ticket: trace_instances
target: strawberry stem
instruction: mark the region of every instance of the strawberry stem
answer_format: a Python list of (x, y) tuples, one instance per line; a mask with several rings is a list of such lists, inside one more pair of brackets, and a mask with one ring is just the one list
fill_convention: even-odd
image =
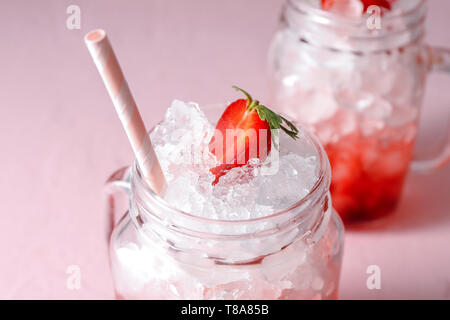
[[(265, 106), (259, 104), (259, 100), (253, 100), (250, 94), (244, 90), (236, 86), (231, 87), (243, 93), (247, 98), (247, 110), (250, 112), (256, 110), (259, 117), (262, 121), (266, 121), (269, 125), (271, 131), (278, 129), (282, 130), (292, 138), (297, 140), (299, 131), (292, 122), (274, 112)], [(283, 123), (287, 125), (287, 127), (282, 125)]]
[(238, 87), (233, 85), (232, 88), (234, 88), (236, 90), (241, 92), (246, 96), (247, 100), (247, 108), (251, 108), (250, 107), (253, 102), (253, 100), (250, 94), (244, 90)]

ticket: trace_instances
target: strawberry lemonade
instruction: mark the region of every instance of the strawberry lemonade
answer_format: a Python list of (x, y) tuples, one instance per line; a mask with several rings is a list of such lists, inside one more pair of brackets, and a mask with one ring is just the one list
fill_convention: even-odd
[(426, 74), (428, 70), (427, 53), (423, 40), (424, 1), (418, 0), (323, 0), (290, 0), (285, 7), (280, 30), (275, 36), (270, 54), (273, 78), (274, 94), (273, 105), (286, 114), (304, 124), (318, 136), (328, 154), (332, 169), (332, 181), (331, 190), (334, 206), (345, 222), (362, 221), (382, 217), (394, 210), (401, 194), (405, 176), (408, 171), (416, 136), (418, 116), (423, 96)]
[(128, 178), (117, 180), (129, 193), (129, 213), (122, 218), (112, 233), (110, 245), (111, 264), (118, 298), (131, 299), (336, 299), (342, 258), (343, 232), (342, 223), (333, 209), (329, 193), (330, 169), (326, 155), (316, 138), (254, 99), (243, 90), (237, 88), (245, 97), (215, 112), (215, 116), (207, 117), (197, 104), (174, 101), (167, 111), (164, 120), (149, 133), (168, 185), (161, 196), (156, 195), (142, 177), (138, 164), (132, 165)]

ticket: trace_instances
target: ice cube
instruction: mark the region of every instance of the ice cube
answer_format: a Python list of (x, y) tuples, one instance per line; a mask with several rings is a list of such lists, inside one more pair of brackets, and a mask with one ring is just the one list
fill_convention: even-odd
[[(399, 66), (395, 71), (396, 80), (391, 89), (388, 95), (389, 100), (394, 104), (404, 108), (414, 105), (416, 97), (416, 91), (417, 89), (416, 83), (421, 75), (414, 74), (415, 70), (409, 66)], [(394, 73), (393, 71), (390, 72)]]
[(378, 96), (373, 96), (371, 103), (364, 106), (364, 108), (359, 109), (357, 116), (359, 120), (359, 126), (363, 135), (368, 136), (376, 133), (381, 130), (385, 127), (387, 121), (391, 115), (392, 111), (392, 107), (390, 103), (386, 100)]
[(319, 90), (312, 89), (306, 91), (298, 92), (298, 96), (295, 99), (291, 100), (297, 104), (297, 111), (295, 115), (298, 121), (309, 124), (315, 124), (324, 120), (329, 119), (337, 112), (338, 106), (332, 95), (331, 91), (325, 89)]
[(256, 200), (258, 204), (266, 206), (271, 206), (278, 209), (286, 208), (292, 205), (308, 194), (317, 180), (317, 160), (315, 156), (312, 156), (304, 158), (296, 154), (288, 154), (280, 158), (279, 170), (274, 175), (262, 176), (257, 177), (257, 196)]
[(355, 112), (348, 110), (344, 108), (339, 108), (334, 117), (326, 121), (320, 123), (314, 128), (315, 132), (323, 144), (333, 143), (337, 143), (342, 137), (350, 135), (354, 135), (358, 134), (357, 114)]
[(389, 118), (392, 112), (392, 107), (391, 103), (387, 100), (380, 97), (375, 97), (375, 98), (371, 104), (365, 108), (359, 111), (362, 113), (366, 116), (367, 116), (373, 119), (386, 120)]
[(202, 212), (204, 201), (205, 203), (204, 193), (199, 192), (198, 188), (196, 183), (193, 183), (193, 181), (198, 181), (199, 177), (198, 175), (191, 171), (186, 171), (183, 175), (176, 178), (169, 183), (166, 190), (165, 195), (165, 200), (170, 204), (180, 210), (187, 212), (198, 213)]
[(213, 160), (209, 157), (209, 153), (206, 147), (213, 135), (214, 129), (204, 114), (195, 103), (185, 103), (175, 99), (167, 111), (164, 120), (154, 128), (151, 134), (152, 142), (166, 177), (169, 181), (179, 176), (181, 171), (190, 166), (201, 165), (205, 166), (210, 165)]
[(394, 177), (403, 174), (407, 170), (409, 166), (410, 156), (410, 151), (407, 146), (400, 146), (396, 148), (393, 147), (388, 150), (384, 149), (382, 156), (376, 164), (376, 169), (375, 167), (373, 171), (374, 175), (382, 175), (385, 177)]
[(361, 90), (372, 93), (373, 95), (380, 96), (384, 96), (388, 94), (399, 80), (397, 77), (399, 66), (399, 59), (400, 59), (398, 51), (385, 51), (375, 55), (368, 55), (363, 57), (359, 60), (360, 64), (359, 68), (360, 70), (362, 83), (361, 84)]
[(354, 90), (356, 88), (344, 87), (336, 91), (334, 95), (337, 103), (341, 106), (350, 110), (355, 111), (359, 111), (363, 110), (367, 108), (372, 104), (374, 100), (374, 96), (370, 93), (358, 90)]

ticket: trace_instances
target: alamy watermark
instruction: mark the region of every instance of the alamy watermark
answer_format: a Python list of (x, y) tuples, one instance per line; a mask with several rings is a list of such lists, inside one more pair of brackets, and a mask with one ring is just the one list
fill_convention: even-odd
[(369, 276), (367, 279), (366, 283), (367, 289), (372, 290), (380, 290), (381, 288), (381, 270), (379, 266), (377, 265), (370, 265), (369, 267), (368, 265), (366, 272)]
[(81, 268), (77, 265), (69, 265), (66, 270), (66, 274), (68, 274), (68, 276), (66, 280), (66, 288), (69, 290), (77, 290), (81, 289)]
[(67, 7), (66, 12), (69, 16), (66, 21), (66, 27), (70, 30), (79, 29), (77, 30), (81, 29), (81, 10), (79, 6), (77, 5), (71, 5)]
[(381, 21), (381, 12), (382, 12), (380, 7), (376, 5), (370, 5), (367, 10), (367, 14), (369, 14), (369, 16), (366, 22), (366, 25), (369, 30), (378, 30), (382, 28)]

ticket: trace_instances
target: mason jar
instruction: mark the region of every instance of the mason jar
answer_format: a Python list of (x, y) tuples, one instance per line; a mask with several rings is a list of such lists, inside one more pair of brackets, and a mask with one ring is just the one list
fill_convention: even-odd
[(270, 215), (246, 220), (217, 220), (197, 216), (192, 212), (180, 211), (155, 194), (144, 180), (136, 163), (132, 167), (118, 170), (107, 182), (108, 216), (113, 218), (120, 210), (121, 198), (118, 193), (127, 194), (129, 204), (122, 205), (127, 211), (117, 223), (111, 218), (111, 226), (116, 224), (110, 236), (110, 260), (117, 298), (122, 299), (337, 299), (343, 248), (343, 224), (333, 208), (329, 191), (330, 181), (330, 167), (325, 152), (315, 137), (305, 132), (310, 148), (317, 156), (319, 164), (317, 181), (312, 189), (306, 196), (290, 207)]
[[(287, 0), (283, 9), (280, 26), (273, 40), (270, 52), (270, 63), (273, 107), (304, 124), (318, 136), (328, 155), (332, 169), (331, 192), (334, 206), (345, 222), (364, 221), (382, 217), (393, 211), (400, 197), (406, 174), (411, 164), (420, 110), (423, 99), (427, 74), (432, 70), (449, 72), (449, 50), (428, 47), (424, 41), (424, 29), (426, 14), (426, 0), (399, 0), (395, 2), (393, 10), (382, 14), (375, 9), (361, 17), (335, 14), (321, 9), (319, 0)], [(443, 166), (450, 158), (449, 138), (442, 153), (432, 160), (412, 161), (413, 168), (424, 171)]]

